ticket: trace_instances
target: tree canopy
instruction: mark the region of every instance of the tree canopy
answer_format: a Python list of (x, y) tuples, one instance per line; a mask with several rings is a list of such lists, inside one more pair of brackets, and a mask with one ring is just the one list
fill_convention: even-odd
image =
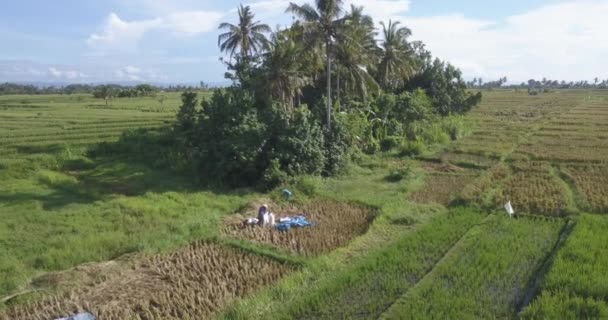
[(197, 166), (198, 176), (204, 180), (232, 186), (257, 185), (272, 187), (292, 176), (304, 174), (336, 174), (358, 152), (388, 152), (396, 148), (403, 148), (399, 154), (410, 156), (420, 153), (424, 145), (457, 139), (460, 133), (459, 122), (454, 116), (468, 111), (481, 100), (481, 95), (468, 92), (460, 71), (449, 63), (434, 59), (421, 42), (409, 42), (412, 31), (397, 21), (381, 22), (382, 32), (379, 38), (373, 19), (360, 7), (352, 6), (346, 11), (341, 0), (317, 0), (310, 4), (289, 4), (286, 11), (295, 16), (292, 25), (272, 31), (265, 25), (256, 21), (249, 7), (240, 6), (238, 24), (222, 23), (219, 28), (229, 30), (218, 38), (219, 50), (230, 55), (226, 77), (234, 81), (230, 88), (216, 91), (211, 99), (198, 102), (195, 93), (185, 92), (174, 131), (184, 156)]

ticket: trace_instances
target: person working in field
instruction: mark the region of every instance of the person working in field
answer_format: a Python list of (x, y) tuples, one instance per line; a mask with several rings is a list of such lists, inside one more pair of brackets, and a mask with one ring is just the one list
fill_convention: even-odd
[(269, 209), (267, 204), (264, 204), (259, 208), (258, 213), (258, 225), (261, 226), (268, 224), (269, 216)]
[(258, 213), (258, 225), (261, 226), (268, 226), (266, 225), (274, 226), (275, 224), (275, 217), (273, 213), (271, 213), (266, 203), (259, 208)]

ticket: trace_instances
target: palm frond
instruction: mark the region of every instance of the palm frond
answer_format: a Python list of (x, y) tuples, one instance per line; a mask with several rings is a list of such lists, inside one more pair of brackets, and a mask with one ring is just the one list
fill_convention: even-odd
[(286, 13), (291, 13), (303, 20), (307, 22), (316, 21), (320, 20), (320, 16), (314, 8), (308, 4), (305, 4), (301, 6), (294, 3), (290, 3), (290, 4), (286, 10)]

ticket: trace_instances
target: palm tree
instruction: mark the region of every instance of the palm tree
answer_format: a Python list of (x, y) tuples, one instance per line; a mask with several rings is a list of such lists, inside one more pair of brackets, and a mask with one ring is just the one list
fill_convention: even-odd
[(315, 8), (309, 4), (299, 5), (291, 2), (286, 11), (293, 14), (302, 20), (302, 26), (304, 29), (304, 38), (308, 45), (319, 45), (324, 46), (325, 50), (327, 81), (327, 100), (326, 104), (327, 112), (327, 128), (331, 129), (331, 69), (334, 42), (340, 31), (343, 22), (341, 18), (343, 0), (315, 0)]
[(304, 55), (303, 47), (298, 45), (289, 35), (289, 30), (275, 33), (269, 47), (269, 51), (264, 56), (264, 63), (262, 66), (262, 71), (263, 85), (268, 93), (273, 97), (280, 100), (287, 107), (293, 107), (297, 98), (302, 95), (302, 88), (312, 83), (312, 79), (307, 74), (305, 62), (302, 58)]
[(384, 39), (381, 43), (382, 57), (380, 61), (378, 73), (379, 81), (385, 88), (394, 88), (414, 74), (416, 70), (415, 61), (411, 48), (407, 40), (412, 34), (411, 30), (406, 27), (399, 27), (400, 22), (393, 22), (389, 20), (388, 26), (381, 22)]
[(369, 89), (378, 90), (378, 85), (374, 79), (367, 71), (367, 67), (374, 64), (379, 51), (375, 38), (377, 34), (375, 30), (373, 19), (369, 16), (363, 14), (363, 7), (351, 6), (351, 11), (344, 17), (343, 31), (338, 34), (337, 42), (335, 46), (335, 56), (337, 67), (337, 98), (338, 106), (340, 106), (340, 82), (341, 76), (345, 76), (345, 88), (358, 92), (363, 99), (368, 95)]
[(220, 24), (219, 29), (228, 29), (228, 31), (218, 36), (218, 45), (222, 52), (230, 52), (230, 60), (234, 55), (236, 50), (239, 49), (239, 53), (241, 57), (250, 57), (263, 51), (266, 48), (268, 40), (264, 34), (272, 32), (268, 25), (259, 23), (261, 21), (254, 21), (254, 15), (251, 11), (250, 7), (241, 5), (238, 10), (239, 22), (237, 26), (226, 22)]

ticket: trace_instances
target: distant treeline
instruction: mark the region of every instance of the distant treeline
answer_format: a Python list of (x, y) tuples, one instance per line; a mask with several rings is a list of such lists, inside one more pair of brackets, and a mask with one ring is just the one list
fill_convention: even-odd
[(131, 97), (144, 96), (159, 92), (175, 92), (194, 91), (202, 89), (207, 89), (210, 87), (201, 81), (200, 86), (174, 85), (165, 87), (155, 86), (148, 84), (143, 84), (130, 86), (114, 84), (92, 85), (94, 84), (72, 84), (64, 86), (39, 86), (28, 84), (7, 83), (0, 84), (0, 95), (22, 94), (26, 95), (53, 94), (74, 94), (85, 93), (94, 94), (103, 90), (103, 88), (110, 88), (119, 97)]
[(514, 84), (506, 85), (507, 81), (507, 77), (504, 77), (497, 80), (488, 82), (484, 82), (482, 78), (474, 78), (473, 80), (466, 83), (468, 88), (481, 89), (495, 89), (499, 88), (518, 89), (527, 89), (531, 91), (535, 90), (550, 89), (608, 89), (608, 79), (603, 80), (596, 77), (592, 83), (586, 80), (582, 81), (572, 81), (568, 82), (566, 81), (552, 80), (545, 78), (539, 81), (531, 78), (528, 82), (523, 82), (519, 84)]

